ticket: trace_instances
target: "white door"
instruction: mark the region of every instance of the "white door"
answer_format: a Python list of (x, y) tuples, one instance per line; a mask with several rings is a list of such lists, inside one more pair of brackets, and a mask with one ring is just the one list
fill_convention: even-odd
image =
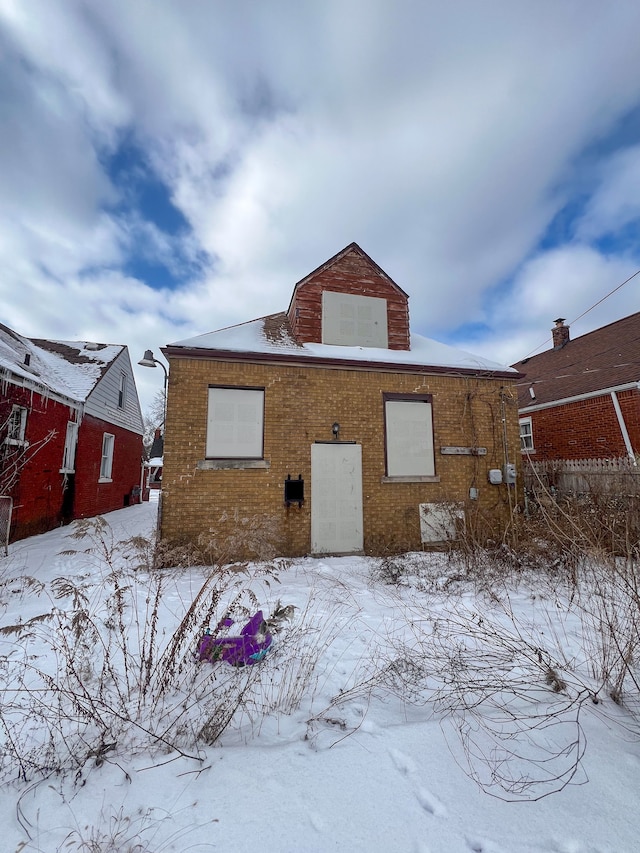
[(363, 547), (362, 476), (361, 445), (343, 444), (337, 442), (311, 445), (311, 551), (318, 554), (323, 553), (343, 554), (361, 552)]

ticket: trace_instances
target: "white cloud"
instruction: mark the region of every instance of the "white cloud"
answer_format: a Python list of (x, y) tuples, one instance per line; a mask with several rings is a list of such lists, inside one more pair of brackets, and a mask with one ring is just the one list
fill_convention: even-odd
[[(99, 5), (85, 0), (34, 0), (29, 4), (0, 0), (0, 46), (4, 47), (0, 83), (4, 119), (0, 174), (0, 295), (4, 321), (24, 334), (63, 337), (60, 327), (128, 344), (134, 352), (233, 323), (287, 307), (293, 283), (354, 239), (408, 292), (415, 331), (437, 337), (472, 321), (486, 324), (485, 338), (462, 343), (488, 357), (515, 359), (542, 340), (556, 315), (576, 316), (622, 279), (635, 260), (572, 243), (543, 253), (536, 249), (541, 236), (577, 187), (594, 182), (576, 173), (582, 152), (610, 135), (627, 112), (640, 106), (640, 8), (635, 4), (519, 4), (457, 0), (445, 4), (346, 0), (196, 3), (114, 0)], [(194, 231), (186, 240), (163, 234), (139, 212), (113, 212), (119, 196), (103, 166), (103, 158), (126, 135), (166, 183), (172, 199)], [(628, 225), (638, 216), (639, 148), (627, 139), (627, 150), (610, 155), (576, 234), (584, 243)], [(175, 266), (208, 252), (209, 262), (177, 289), (160, 293), (125, 274), (127, 257), (143, 244), (148, 258)], [(640, 307), (630, 291), (605, 304), (621, 316)], [(605, 322), (602, 308), (591, 316), (596, 326)]]
[(574, 244), (542, 253), (525, 263), (515, 279), (512, 290), (504, 300), (497, 295), (491, 306), (492, 333), (482, 341), (466, 344), (480, 354), (493, 353), (496, 359), (505, 363), (513, 363), (527, 356), (551, 348), (551, 329), (556, 318), (563, 317), (571, 327), (571, 336), (575, 337), (616, 320), (640, 308), (637, 296), (637, 284), (630, 282), (604, 302), (592, 313), (581, 316), (604, 297), (638, 270), (637, 260), (606, 256), (589, 246)]
[(577, 235), (583, 239), (592, 239), (615, 233), (629, 224), (640, 221), (640, 144), (615, 152), (601, 167), (601, 182), (588, 204), (583, 216), (578, 224)]

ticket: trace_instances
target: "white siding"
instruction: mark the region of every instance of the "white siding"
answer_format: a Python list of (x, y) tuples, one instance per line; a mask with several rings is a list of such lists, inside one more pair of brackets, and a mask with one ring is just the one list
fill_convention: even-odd
[[(87, 399), (84, 413), (142, 435), (143, 431), (142, 416), (131, 364), (127, 347), (112, 363), (105, 374)], [(126, 378), (126, 398), (124, 408), (117, 406), (121, 389), (121, 382), (123, 373)], [(165, 376), (162, 371), (158, 370), (162, 383)]]

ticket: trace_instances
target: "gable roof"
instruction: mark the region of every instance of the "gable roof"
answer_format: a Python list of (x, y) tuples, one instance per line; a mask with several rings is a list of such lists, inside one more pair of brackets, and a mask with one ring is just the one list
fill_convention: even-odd
[(71, 403), (84, 403), (114, 361), (126, 348), (122, 345), (99, 344), (88, 342), (73, 342), (26, 338), (0, 323), (0, 380), (5, 379), (47, 395), (51, 395)]
[(388, 369), (413, 371), (431, 369), (437, 372), (452, 371), (468, 374), (488, 374), (513, 378), (518, 374), (513, 369), (419, 335), (411, 334), (411, 350), (392, 350), (384, 348), (330, 345), (318, 343), (300, 343), (295, 340), (286, 313), (282, 312), (170, 344), (161, 350), (166, 356), (198, 358), (221, 358), (237, 360), (293, 362), (327, 366)]
[[(525, 376), (517, 382), (520, 410), (532, 410), (583, 395), (592, 395), (600, 391), (605, 392), (628, 385), (632, 385), (640, 381), (640, 311), (568, 342), (559, 350), (552, 349), (521, 361), (512, 366)], [(532, 386), (535, 396), (533, 400), (529, 391)]]
[(408, 299), (408, 294), (354, 241), (301, 279), (294, 286), (293, 292), (290, 304), (294, 301), (297, 290), (305, 284), (311, 279), (328, 268), (339, 262), (342, 258), (351, 253), (357, 253), (382, 277), (405, 298)]

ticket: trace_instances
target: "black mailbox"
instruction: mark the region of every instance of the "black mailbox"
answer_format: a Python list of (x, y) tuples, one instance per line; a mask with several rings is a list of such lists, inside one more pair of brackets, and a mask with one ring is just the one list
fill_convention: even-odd
[(284, 502), (286, 507), (296, 504), (301, 507), (304, 501), (304, 481), (300, 473), (297, 479), (292, 479), (289, 473), (284, 483)]

